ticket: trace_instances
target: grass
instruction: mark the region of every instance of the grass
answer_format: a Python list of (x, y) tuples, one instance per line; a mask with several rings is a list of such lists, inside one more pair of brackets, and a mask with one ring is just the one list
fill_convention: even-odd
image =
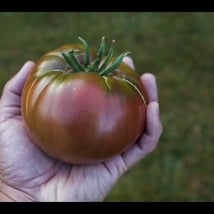
[(213, 110), (214, 102), (214, 93), (213, 87), (214, 77), (213, 73), (214, 69), (214, 30), (213, 25), (214, 13), (109, 13), (25, 13), (19, 13), (0, 13), (0, 92), (8, 79), (17, 72), (24, 62), (29, 59), (37, 61), (42, 54), (63, 44), (80, 42), (76, 39), (79, 35), (86, 39), (92, 47), (97, 48), (102, 35), (106, 35), (106, 41), (110, 45), (112, 39), (116, 39), (116, 53), (129, 50), (133, 58), (137, 69), (140, 73), (152, 72), (157, 76), (162, 121), (164, 126), (164, 132), (155, 151), (134, 167), (121, 178), (106, 199), (106, 201), (214, 201), (214, 176), (213, 172), (214, 152), (214, 134), (213, 130), (214, 124)]

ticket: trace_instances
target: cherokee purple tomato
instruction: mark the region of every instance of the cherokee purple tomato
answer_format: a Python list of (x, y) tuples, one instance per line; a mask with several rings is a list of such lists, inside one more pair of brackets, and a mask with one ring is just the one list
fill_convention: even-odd
[(83, 44), (76, 44), (66, 45), (43, 55), (29, 75), (24, 87), (22, 97), (22, 113), (27, 128), (36, 145), (52, 157), (69, 163), (80, 164), (96, 163), (102, 161), (122, 152), (136, 141), (143, 132), (145, 125), (147, 98), (146, 92), (140, 80), (140, 75), (122, 61), (125, 53), (116, 58), (112, 58), (113, 52), (113, 46), (111, 47), (107, 56), (104, 56), (104, 50), (105, 44), (103, 38), (97, 54), (92, 50), (89, 49), (85, 40), (80, 38)]

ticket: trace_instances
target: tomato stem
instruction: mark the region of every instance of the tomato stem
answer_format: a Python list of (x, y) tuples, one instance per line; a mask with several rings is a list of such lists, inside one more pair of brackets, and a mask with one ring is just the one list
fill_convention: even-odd
[(76, 50), (73, 50), (68, 53), (62, 53), (62, 54), (64, 58), (71, 67), (73, 68), (74, 72), (77, 72), (84, 71), (84, 67), (82, 66), (74, 55), (74, 52), (76, 52)]
[(92, 66), (93, 67), (95, 68), (93, 68), (96, 72), (98, 69), (98, 65), (99, 67), (100, 63), (104, 56), (105, 52), (105, 37), (103, 36), (101, 41), (100, 46), (97, 53), (97, 57), (98, 57), (94, 62)]
[(128, 55), (130, 52), (125, 52), (127, 53), (124, 53), (120, 55), (108, 66), (101, 72), (98, 74), (105, 75), (106, 75), (110, 73), (114, 70), (117, 69), (122, 62), (124, 57)]
[(112, 40), (112, 42), (111, 46), (109, 50), (109, 52), (105, 60), (100, 68), (99, 67), (98, 73), (101, 74), (102, 74), (107, 66), (111, 60), (114, 52), (114, 46), (115, 40)]
[(77, 38), (82, 42), (85, 52), (84, 63), (80, 63), (77, 57), (76, 55), (75, 57), (75, 52), (77, 52), (77, 50), (73, 50), (68, 53), (62, 53), (63, 56), (65, 60), (72, 68), (74, 72), (95, 72), (101, 75), (107, 75), (109, 74), (119, 67), (119, 66), (122, 62), (124, 57), (130, 53), (128, 52), (124, 53), (120, 55), (112, 61), (112, 59), (114, 51), (114, 46), (115, 40), (112, 40), (112, 43), (107, 55), (106, 57), (105, 54), (105, 37), (103, 36), (98, 50), (97, 53), (97, 58), (91, 64), (90, 59), (90, 52), (89, 47), (87, 43), (83, 38), (79, 37)]
[(84, 39), (79, 36), (78, 39), (82, 42), (85, 49), (85, 67), (87, 67), (90, 63), (90, 54), (89, 47), (87, 43)]

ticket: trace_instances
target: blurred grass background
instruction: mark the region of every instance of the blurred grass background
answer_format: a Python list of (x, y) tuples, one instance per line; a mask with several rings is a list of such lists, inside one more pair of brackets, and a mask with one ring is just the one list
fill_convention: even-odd
[(164, 132), (156, 150), (124, 175), (119, 181), (106, 199), (106, 201), (214, 201), (214, 171), (213, 167), (214, 159), (214, 118), (213, 114), (214, 100), (214, 13), (124, 13), (120, 12), (108, 13), (71, 13), (39, 12), (35, 13), (21, 12), (16, 13), (2, 12), (0, 16), (0, 93), (7, 80), (15, 74), (26, 60), (38, 60), (41, 55), (64, 44), (80, 42), (77, 38), (80, 35), (88, 41), (90, 46), (96, 49), (102, 36), (106, 35), (106, 41), (109, 47), (112, 39), (116, 39), (116, 53), (127, 50), (131, 51), (137, 70), (142, 73), (147, 72), (153, 72), (157, 78), (159, 93), (161, 116), (164, 127)]

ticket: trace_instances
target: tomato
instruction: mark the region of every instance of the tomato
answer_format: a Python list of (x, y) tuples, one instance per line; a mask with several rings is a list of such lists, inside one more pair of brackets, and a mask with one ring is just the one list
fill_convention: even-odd
[(65, 162), (77, 164), (87, 164), (100, 162), (119, 154), (124, 151), (137, 140), (144, 130), (146, 113), (147, 97), (144, 87), (140, 81), (140, 74), (121, 61), (127, 53), (121, 55), (115, 58), (113, 57), (114, 47), (113, 42), (106, 56), (105, 53), (105, 40), (102, 38), (98, 51), (90, 50), (85, 40), (79, 37), (82, 43), (61, 46), (58, 49), (45, 53), (36, 64), (26, 81), (23, 89), (22, 98), (22, 115), (28, 131), (37, 146), (42, 150), (52, 157)]

